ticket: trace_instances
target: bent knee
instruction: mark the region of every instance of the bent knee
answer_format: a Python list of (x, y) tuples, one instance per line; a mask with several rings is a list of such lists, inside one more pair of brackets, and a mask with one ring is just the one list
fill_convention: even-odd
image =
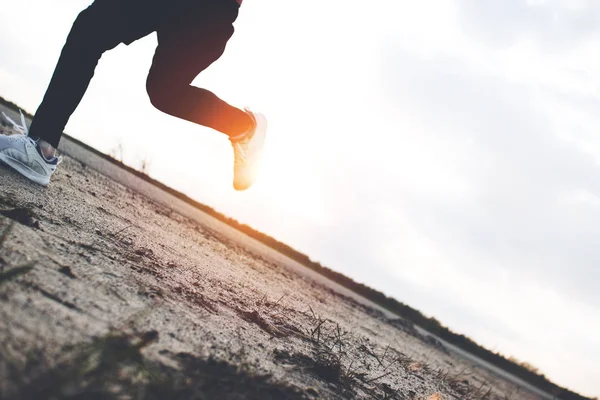
[(146, 83), (146, 90), (151, 104), (157, 109), (168, 114), (174, 103), (176, 102), (178, 97), (178, 85), (174, 82), (164, 77), (158, 75), (151, 72), (148, 76)]
[(151, 75), (149, 75), (146, 82), (146, 90), (151, 104), (157, 109), (162, 111), (166, 108), (167, 98), (163, 85), (159, 80)]

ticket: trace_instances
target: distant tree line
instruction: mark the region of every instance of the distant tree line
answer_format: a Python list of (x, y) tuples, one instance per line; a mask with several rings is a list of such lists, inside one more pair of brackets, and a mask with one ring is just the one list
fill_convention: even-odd
[[(72, 140), (88, 150), (113, 163), (120, 165), (122, 168), (225, 223), (309, 268), (353, 291), (424, 329), (444, 340), (518, 377), (561, 400), (593, 400), (561, 387), (550, 381), (534, 367), (527, 363), (520, 362), (513, 358), (507, 358), (500, 354), (489, 350), (481, 346), (466, 336), (454, 332), (443, 325), (435, 318), (427, 317), (417, 310), (393, 298), (388, 297), (381, 292), (367, 286), (311, 260), (308, 256), (269, 236), (218, 212), (213, 208), (198, 202), (181, 193), (118, 161), (75, 139), (68, 137)], [(17, 105), (0, 97), (0, 103), (17, 111)], [(31, 119), (31, 114), (23, 113)]]
[[(2, 97), (0, 97), (0, 104), (5, 106), (6, 107), (15, 111), (17, 113), (20, 109), (17, 105), (7, 100)], [(33, 115), (23, 110), (22, 109), (24, 116), (25, 116), (31, 119), (33, 118)]]

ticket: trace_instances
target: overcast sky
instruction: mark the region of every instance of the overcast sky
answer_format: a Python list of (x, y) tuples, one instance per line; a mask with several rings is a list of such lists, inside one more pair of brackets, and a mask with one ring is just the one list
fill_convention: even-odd
[[(125, 162), (137, 168), (143, 159), (150, 160), (150, 175), (223, 212), (292, 245), (326, 265), (397, 298), (492, 349), (533, 364), (553, 380), (588, 395), (600, 396), (600, 290), (600, 116), (600, 2), (593, 0), (391, 0), (305, 1), (246, 0), (225, 55), (195, 81), (237, 106), (249, 105), (266, 113), (270, 123), (268, 150), (260, 182), (245, 194), (232, 190), (232, 154), (224, 136), (162, 114), (152, 108), (143, 87), (156, 42), (155, 35), (105, 54), (88, 93), (67, 127), (68, 133), (107, 153), (122, 145)], [(72, 20), (91, 0), (0, 0), (0, 94), (34, 112), (42, 97)]]

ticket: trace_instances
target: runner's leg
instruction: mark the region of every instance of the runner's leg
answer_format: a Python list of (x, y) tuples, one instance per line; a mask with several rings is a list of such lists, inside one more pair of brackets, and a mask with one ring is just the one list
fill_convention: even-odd
[(237, 17), (239, 6), (235, 0), (208, 0), (195, 2), (191, 8), (179, 13), (164, 23), (158, 30), (158, 45), (147, 80), (147, 90), (152, 104), (158, 109), (170, 115), (212, 128), (234, 138), (246, 132), (252, 127), (253, 121), (247, 113), (230, 105), (208, 90), (191, 86), (192, 82), (199, 73), (207, 68), (223, 54), (226, 44), (234, 32), (233, 23)]
[(96, 65), (104, 52), (117, 46), (123, 39), (123, 30), (126, 25), (119, 2), (114, 0), (96, 0), (93, 4), (79, 14), (73, 25), (64, 46), (50, 83), (43, 100), (36, 113), (30, 128), (30, 136), (39, 139), (57, 148), (64, 129), (70, 117), (77, 107), (86, 91), (93, 76)]

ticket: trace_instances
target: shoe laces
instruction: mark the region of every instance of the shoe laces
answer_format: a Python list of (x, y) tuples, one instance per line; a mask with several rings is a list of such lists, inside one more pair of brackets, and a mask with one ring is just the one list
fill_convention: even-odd
[(22, 110), (19, 110), (21, 119), (21, 125), (20, 125), (13, 120), (3, 112), (2, 113), (5, 119), (13, 125), (13, 129), (19, 134), (27, 136), (29, 132)]
[[(28, 136), (29, 132), (23, 112), (19, 109), (21, 120), (21, 126), (13, 120), (3, 112), (2, 113), (5, 119), (13, 125), (13, 129), (18, 132), (20, 137), (9, 137), (9, 140), (17, 141), (18, 140), (24, 140), (26, 145), (29, 145), (35, 147), (39, 146), (38, 141)], [(52, 163), (55, 157), (57, 161), (57, 165), (61, 164), (63, 160), (63, 156), (54, 156), (52, 160), (48, 160), (43, 157), (45, 161)]]
[(37, 141), (30, 137), (20, 134), (18, 135), (12, 135), (8, 137), (9, 142), (10, 141), (17, 142), (22, 142), (25, 146), (30, 147), (34, 147), (34, 149), (37, 145)]
[(241, 141), (232, 142), (235, 154), (235, 164), (238, 165), (243, 165), (246, 163), (247, 157), (247, 152), (248, 148), (246, 140), (239, 140)]
[[(245, 133), (240, 139), (230, 140), (234, 148), (235, 155), (235, 159), (234, 161), (236, 166), (243, 166), (246, 164), (248, 156), (248, 147), (250, 142), (253, 138), (255, 132), (256, 126), (254, 125), (250, 131)], [(245, 112), (250, 116), (255, 124), (256, 124), (256, 121), (250, 109), (245, 108)]]

